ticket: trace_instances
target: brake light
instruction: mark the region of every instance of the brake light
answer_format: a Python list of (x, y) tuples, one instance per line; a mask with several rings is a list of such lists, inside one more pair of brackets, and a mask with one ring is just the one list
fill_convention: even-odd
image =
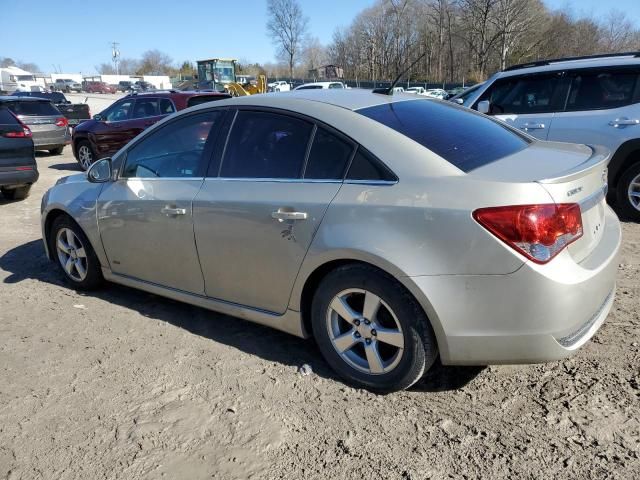
[(472, 213), (474, 219), (493, 234), (512, 248), (536, 263), (543, 264), (548, 262), (557, 255), (567, 246), (578, 239), (583, 235), (583, 228), (581, 211), (579, 204), (547, 204), (494, 207), (479, 209)]
[(33, 170), (33, 167), (28, 166), (24, 166), (22, 167), (16, 167), (15, 171), (29, 171)]
[(56, 119), (55, 125), (59, 127), (64, 127), (68, 126), (68, 121), (65, 117), (61, 117)]
[(22, 127), (22, 131), (12, 132), (7, 132), (3, 135), (8, 138), (27, 138), (32, 137), (32, 133), (30, 129), (25, 125), (23, 123)]

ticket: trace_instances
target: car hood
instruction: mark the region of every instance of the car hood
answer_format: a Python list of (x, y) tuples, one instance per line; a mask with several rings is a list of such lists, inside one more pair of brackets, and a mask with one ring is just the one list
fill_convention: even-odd
[(82, 174), (76, 174), (60, 178), (56, 183), (56, 185), (70, 184), (75, 183), (85, 183), (89, 184), (85, 173), (80, 173)]
[(91, 131), (95, 124), (98, 123), (96, 120), (90, 119), (88, 119), (83, 121), (74, 128), (74, 135), (78, 132), (86, 132)]

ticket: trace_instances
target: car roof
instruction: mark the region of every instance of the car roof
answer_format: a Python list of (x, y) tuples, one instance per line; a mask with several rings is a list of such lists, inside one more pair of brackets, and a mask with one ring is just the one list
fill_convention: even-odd
[(147, 96), (158, 97), (167, 97), (167, 98), (184, 96), (189, 97), (201, 95), (210, 95), (230, 97), (228, 96), (230, 95), (224, 92), (212, 91), (186, 91), (164, 90), (158, 90), (154, 91), (151, 91), (132, 93), (122, 98), (133, 97), (143, 97)]
[[(33, 102), (42, 101), (51, 102), (48, 99), (39, 97), (21, 96), (0, 96), (0, 102), (6, 102), (10, 101), (14, 102), (18, 101), (19, 102)], [(36, 92), (39, 93), (43, 93), (41, 92)]]
[(517, 75), (521, 75), (529, 73), (536, 73), (551, 72), (559, 70), (566, 70), (623, 66), (640, 66), (640, 58), (632, 53), (615, 56), (605, 56), (581, 57), (551, 60), (536, 62), (530, 64), (516, 65), (496, 74), (502, 78)]

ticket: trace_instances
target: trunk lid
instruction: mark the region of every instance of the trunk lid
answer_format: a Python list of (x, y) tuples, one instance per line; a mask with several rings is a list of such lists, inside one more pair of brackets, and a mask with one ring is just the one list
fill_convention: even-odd
[(469, 173), (474, 176), (505, 182), (536, 182), (549, 193), (551, 202), (560, 203), (578, 203), (581, 207), (583, 226), (583, 236), (567, 247), (575, 262), (581, 263), (595, 249), (602, 237), (604, 229), (607, 186), (607, 165), (610, 159), (610, 153), (605, 147), (580, 145), (552, 142), (535, 142), (529, 148)]

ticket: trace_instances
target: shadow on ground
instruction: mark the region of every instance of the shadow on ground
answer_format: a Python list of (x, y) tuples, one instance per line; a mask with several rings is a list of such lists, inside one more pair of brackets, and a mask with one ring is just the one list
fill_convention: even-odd
[[(275, 362), (295, 368), (306, 363), (312, 365), (314, 373), (324, 378), (341, 381), (324, 361), (313, 340), (304, 340), (266, 327), (127, 287), (109, 283), (100, 290), (79, 294), (91, 296), (134, 310), (151, 319), (167, 322), (192, 333), (233, 347), (271, 362)], [(3, 281), (7, 284), (16, 284), (28, 279), (32, 279), (68, 288), (56, 266), (46, 258), (42, 242), (38, 240), (23, 244), (9, 251), (0, 257), (0, 268), (9, 274)], [(483, 367), (444, 367), (437, 361), (430, 371), (414, 386), (412, 390), (427, 392), (438, 392), (462, 388), (479, 374)]]
[(70, 162), (68, 163), (64, 163), (49, 165), (48, 169), (49, 168), (57, 170), (66, 171), (82, 172), (82, 170), (80, 166), (77, 162)]

